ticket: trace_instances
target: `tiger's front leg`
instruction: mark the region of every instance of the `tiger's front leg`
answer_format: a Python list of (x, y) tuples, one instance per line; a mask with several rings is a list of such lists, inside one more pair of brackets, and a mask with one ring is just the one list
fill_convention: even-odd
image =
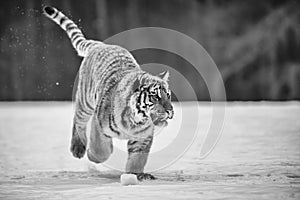
[(72, 153), (74, 157), (78, 158), (82, 158), (84, 155), (86, 151), (87, 140), (86, 137), (86, 128), (84, 125), (83, 127), (77, 126), (77, 125), (74, 121), (73, 123), (72, 136), (71, 141), (71, 145), (70, 150)]
[(139, 180), (148, 179), (155, 179), (155, 177), (154, 176), (150, 174), (144, 173), (144, 168), (147, 162), (148, 156), (152, 143), (153, 139), (153, 135), (152, 135), (142, 140), (129, 140), (127, 145), (128, 151), (128, 157), (126, 167), (126, 173), (136, 174)]
[[(71, 144), (70, 150), (75, 158), (82, 158), (85, 154), (87, 145), (86, 130), (87, 124), (94, 112), (94, 106), (91, 106), (95, 103), (91, 102), (90, 102), (92, 98), (87, 98), (84, 96), (88, 94), (87, 93), (85, 89), (86, 80), (85, 79), (81, 79), (79, 83), (79, 88), (76, 94), (76, 107), (75, 114), (73, 120), (73, 126)], [(86, 100), (90, 99), (90, 101)]]

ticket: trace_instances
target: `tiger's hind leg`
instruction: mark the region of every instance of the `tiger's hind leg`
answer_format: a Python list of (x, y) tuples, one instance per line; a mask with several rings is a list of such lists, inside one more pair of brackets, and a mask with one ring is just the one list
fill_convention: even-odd
[(99, 125), (99, 121), (95, 115), (92, 119), (91, 128), (90, 139), (89, 144), (89, 148), (87, 152), (88, 159), (93, 162), (97, 163), (101, 163), (107, 160), (110, 156), (113, 151), (113, 146), (111, 137), (104, 134)]
[(126, 173), (136, 174), (139, 180), (148, 179), (154, 179), (156, 178), (152, 175), (147, 173), (144, 173), (144, 168), (146, 164), (148, 157), (149, 152), (152, 144), (153, 139), (152, 135), (142, 140), (129, 140), (127, 145), (128, 151), (128, 157), (126, 167)]

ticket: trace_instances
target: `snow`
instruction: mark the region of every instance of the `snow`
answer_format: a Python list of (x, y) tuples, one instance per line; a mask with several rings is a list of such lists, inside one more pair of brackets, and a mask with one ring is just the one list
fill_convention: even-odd
[[(74, 159), (69, 151), (73, 111), (71, 102), (0, 102), (0, 199), (136, 199), (250, 199), (300, 199), (300, 102), (275, 103), (261, 102), (227, 103), (225, 122), (221, 138), (211, 154), (204, 159), (199, 159), (201, 143), (211, 123), (212, 111), (210, 103), (187, 103), (175, 104), (176, 113), (192, 112), (198, 109), (200, 128), (197, 138), (183, 156), (164, 168), (153, 172), (158, 180), (144, 181), (137, 185), (121, 186), (120, 177), (123, 172), (113, 170), (102, 165), (90, 163), (87, 159)], [(175, 113), (175, 119), (169, 125), (167, 129), (157, 133), (151, 152), (158, 152), (170, 143), (178, 134), (178, 124), (187, 119)], [(151, 166), (151, 163), (159, 163), (174, 155), (162, 153), (160, 157), (150, 158), (147, 165)], [(120, 152), (126, 152), (125, 142), (118, 143), (114, 141)], [(180, 130), (189, 134), (191, 124), (187, 123)], [(127, 159), (114, 154), (123, 164)], [(193, 117), (187, 121), (194, 121)]]
[(138, 180), (136, 175), (134, 174), (122, 174), (120, 177), (120, 181), (122, 185), (126, 186), (131, 185), (136, 185), (138, 184)]

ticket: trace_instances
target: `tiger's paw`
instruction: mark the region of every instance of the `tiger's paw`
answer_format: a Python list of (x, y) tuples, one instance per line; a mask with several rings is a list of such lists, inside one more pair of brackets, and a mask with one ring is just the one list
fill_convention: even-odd
[(81, 141), (79, 137), (73, 137), (71, 142), (71, 146), (70, 151), (72, 152), (73, 156), (80, 159), (81, 158), (85, 155), (86, 149), (86, 144), (85, 144)]
[(157, 178), (152, 175), (148, 173), (131, 173), (136, 175), (138, 180), (140, 181), (147, 180), (154, 180)]

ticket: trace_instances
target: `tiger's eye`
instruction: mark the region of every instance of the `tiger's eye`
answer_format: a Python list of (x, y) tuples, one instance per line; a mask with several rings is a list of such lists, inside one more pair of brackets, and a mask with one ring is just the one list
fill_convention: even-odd
[(168, 91), (167, 96), (167, 98), (170, 99), (171, 95)]
[(154, 101), (158, 101), (159, 99), (158, 95), (151, 95), (151, 99)]

